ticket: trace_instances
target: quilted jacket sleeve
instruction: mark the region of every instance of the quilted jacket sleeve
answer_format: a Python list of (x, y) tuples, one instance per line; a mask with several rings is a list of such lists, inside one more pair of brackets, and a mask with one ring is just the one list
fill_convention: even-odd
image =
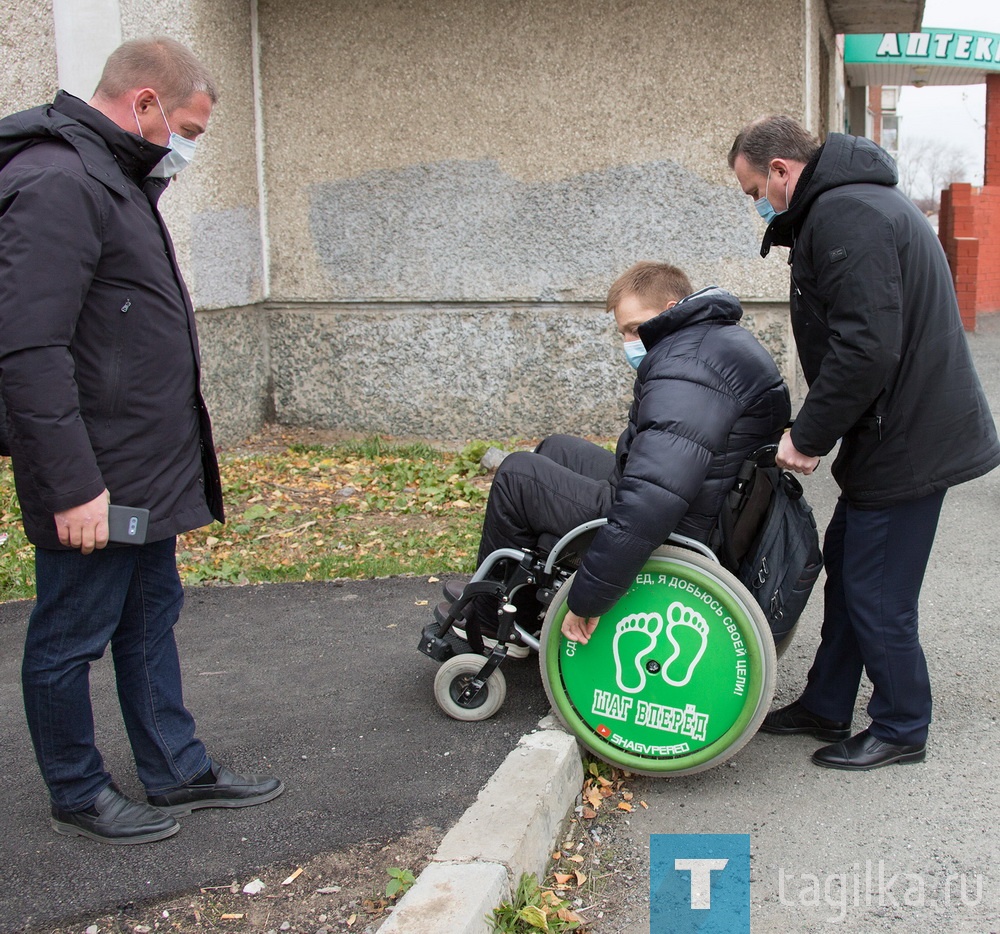
[(723, 449), (731, 430), (745, 407), (718, 372), (694, 357), (672, 361), (667, 370), (645, 380), (634, 403), (631, 418), (636, 428), (607, 525), (599, 530), (582, 563), (568, 597), (570, 610), (585, 617), (602, 615), (621, 597), (653, 550), (663, 544), (685, 514), (706, 478), (714, 453)]

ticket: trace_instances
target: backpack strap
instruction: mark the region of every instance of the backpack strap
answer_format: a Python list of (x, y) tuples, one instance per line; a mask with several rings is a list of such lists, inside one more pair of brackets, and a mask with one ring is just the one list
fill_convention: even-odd
[[(745, 550), (756, 536), (757, 529), (740, 531), (744, 534), (737, 535), (736, 526), (756, 491), (758, 498), (766, 492), (757, 488), (759, 480), (758, 469), (774, 468), (774, 459), (778, 446), (775, 442), (755, 450), (745, 459), (739, 470), (733, 487), (727, 497), (719, 516), (714, 537), (717, 543), (716, 551), (723, 565), (734, 572), (743, 556), (740, 551)], [(758, 526), (767, 512), (765, 507), (755, 521)], [(769, 502), (773, 488), (768, 481), (766, 494)], [(745, 546), (737, 543), (738, 538), (745, 539)]]

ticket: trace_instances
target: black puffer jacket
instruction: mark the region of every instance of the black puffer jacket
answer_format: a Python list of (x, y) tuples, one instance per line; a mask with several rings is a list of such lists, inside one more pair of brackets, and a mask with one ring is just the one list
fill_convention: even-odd
[(736, 297), (721, 289), (711, 287), (690, 296), (641, 326), (639, 334), (648, 351), (638, 370), (628, 425), (617, 444), (619, 479), (607, 525), (600, 529), (588, 550), (567, 599), (571, 611), (585, 617), (602, 615), (620, 598), (652, 552), (674, 531), (707, 542), (726, 496), (746, 455), (779, 437), (788, 420), (791, 408), (787, 389), (770, 355), (739, 322), (743, 311)]
[(43, 548), (60, 548), (52, 514), (88, 502), (107, 487), (113, 503), (150, 508), (149, 541), (160, 540), (222, 518), (221, 490), (208, 417), (199, 388), (199, 359), (193, 308), (176, 264), (172, 244), (155, 204), (166, 182), (145, 177), (167, 151), (125, 131), (83, 101), (61, 92), (52, 105), (19, 113), (0, 121), (0, 384), (4, 394), (17, 490), (29, 539)]
[(973, 365), (961, 323), (951, 273), (942, 247), (925, 217), (896, 186), (897, 176), (892, 158), (868, 139), (832, 133), (798, 180), (788, 211), (774, 218), (765, 235), (761, 255), (766, 255), (772, 243), (792, 247), (791, 317), (798, 350), (809, 391), (791, 433), (797, 450), (812, 457), (825, 455), (843, 438), (833, 469), (835, 478), (853, 505), (875, 508), (915, 499), (984, 474), (1000, 463), (1000, 448), (992, 416)]

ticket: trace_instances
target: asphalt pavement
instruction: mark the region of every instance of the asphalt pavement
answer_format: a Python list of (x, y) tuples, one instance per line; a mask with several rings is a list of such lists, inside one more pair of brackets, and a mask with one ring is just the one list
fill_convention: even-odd
[[(0, 931), (12, 931), (69, 918), (82, 918), (124, 905), (242, 879), (257, 869), (373, 841), (390, 841), (416, 828), (433, 827), (443, 838), (522, 736), (534, 729), (548, 708), (536, 666), (530, 661), (507, 663), (508, 699), (498, 715), (485, 723), (462, 723), (446, 717), (434, 702), (432, 684), (438, 666), (416, 650), (419, 634), (440, 594), (440, 585), (421, 578), (396, 578), (361, 582), (191, 588), (176, 630), (184, 673), (185, 697), (211, 755), (237, 770), (281, 776), (286, 793), (268, 805), (240, 810), (203, 810), (183, 819), (179, 835), (149, 846), (113, 847), (56, 835), (49, 827), (48, 797), (33, 758), (20, 697), (20, 655), (30, 602), (0, 603), (0, 771), (6, 802), (0, 813)], [(109, 769), (126, 793), (141, 797), (117, 705), (109, 656), (94, 666), (92, 679), (98, 740)]]

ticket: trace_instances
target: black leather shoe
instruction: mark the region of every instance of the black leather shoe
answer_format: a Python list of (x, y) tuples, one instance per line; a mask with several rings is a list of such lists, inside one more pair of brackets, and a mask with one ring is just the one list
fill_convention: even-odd
[(280, 795), (284, 789), (283, 783), (277, 778), (261, 778), (255, 775), (239, 775), (223, 766), (213, 763), (211, 769), (215, 780), (200, 784), (197, 779), (181, 787), (161, 794), (147, 796), (148, 803), (172, 816), (185, 816), (198, 809), (209, 808), (236, 808), (258, 805), (269, 801)]
[(807, 710), (797, 700), (788, 706), (769, 712), (760, 727), (760, 731), (777, 734), (810, 734), (821, 740), (829, 742), (846, 739), (850, 736), (850, 722), (840, 722), (821, 717)]
[(128, 798), (112, 783), (102, 790), (90, 807), (82, 811), (66, 811), (53, 804), (51, 825), (57, 833), (69, 836), (81, 836), (100, 842), (112, 844), (140, 844), (164, 839), (177, 833), (181, 827), (173, 817), (154, 807)]
[(867, 729), (844, 741), (818, 749), (812, 756), (812, 761), (822, 767), (846, 770), (869, 770), (896, 763), (915, 763), (924, 761), (926, 754), (926, 745), (896, 745), (881, 740), (871, 735)]
[(465, 583), (457, 580), (455, 581), (447, 581), (442, 586), (443, 593), (450, 603), (456, 602), (461, 596), (465, 587)]

